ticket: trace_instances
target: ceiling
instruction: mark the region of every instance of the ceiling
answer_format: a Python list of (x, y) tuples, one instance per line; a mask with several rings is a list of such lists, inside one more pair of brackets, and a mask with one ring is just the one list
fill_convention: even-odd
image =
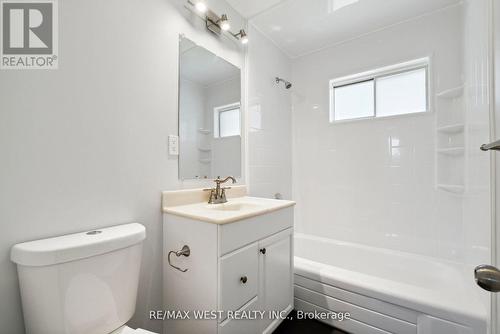
[(251, 0), (253, 1), (245, 0), (226, 0), (230, 5), (240, 13), (243, 17), (247, 18), (251, 18), (287, 0)]
[(188, 39), (183, 39), (180, 44), (180, 76), (190, 81), (206, 86), (234, 78), (240, 75), (240, 69), (223, 59), (218, 57), (202, 47), (198, 46)]
[(328, 46), (333, 45), (365, 34), (460, 2), (459, 0), (266, 0), (256, 0), (252, 1), (238, 0), (227, 0), (232, 6), (244, 16), (248, 18), (255, 27), (269, 38), (289, 56), (293, 59)]

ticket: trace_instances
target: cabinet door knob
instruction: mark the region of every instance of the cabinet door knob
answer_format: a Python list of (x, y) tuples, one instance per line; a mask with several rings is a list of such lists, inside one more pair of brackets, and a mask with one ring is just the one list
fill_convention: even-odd
[(262, 248), (261, 250), (260, 248), (260, 253), (265, 254), (266, 254), (266, 248)]
[(240, 279), (240, 280), (244, 285), (246, 283), (248, 279), (247, 276), (242, 276)]

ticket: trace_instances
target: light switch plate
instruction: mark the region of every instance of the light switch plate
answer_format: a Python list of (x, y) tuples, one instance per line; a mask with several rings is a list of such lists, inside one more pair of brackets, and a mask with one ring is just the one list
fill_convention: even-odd
[(169, 155), (179, 155), (179, 136), (175, 135), (169, 135), (168, 138), (168, 149)]

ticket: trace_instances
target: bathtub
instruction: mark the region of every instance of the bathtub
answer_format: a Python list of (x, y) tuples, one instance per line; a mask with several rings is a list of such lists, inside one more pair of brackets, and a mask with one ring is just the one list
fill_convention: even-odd
[(294, 271), (294, 281), (295, 309), (304, 312), (348, 312), (351, 319), (341, 321), (331, 319), (321, 320), (353, 334), (373, 333), (424, 334), (480, 334), (487, 333), (488, 320), (487, 307), (474, 281), (472, 270), (467, 270), (461, 265), (428, 257), (360, 245), (304, 234), (296, 233), (294, 241), (295, 256)]

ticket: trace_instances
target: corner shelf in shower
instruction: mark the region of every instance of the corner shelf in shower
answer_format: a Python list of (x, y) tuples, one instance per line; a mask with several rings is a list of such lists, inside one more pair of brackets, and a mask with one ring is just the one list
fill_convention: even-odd
[(465, 128), (465, 126), (463, 123), (459, 123), (459, 124), (448, 125), (439, 127), (437, 128), (437, 132), (447, 134), (454, 134), (463, 132)]
[(442, 184), (438, 184), (437, 187), (442, 190), (453, 193), (459, 194), (464, 193), (465, 189), (465, 186), (463, 185)]
[(198, 128), (198, 132), (206, 135), (211, 133), (211, 131), (207, 129), (200, 128), (199, 130)]
[(209, 152), (213, 149), (209, 148), (198, 148), (199, 151), (204, 152)]
[(468, 128), (465, 115), (465, 104), (466, 84), (460, 81), (456, 86), (439, 92), (435, 94), (436, 118), (436, 172), (435, 179), (436, 189), (447, 193), (453, 195), (459, 196), (465, 193), (466, 189), (465, 185), (466, 165), (466, 132)]
[(463, 155), (465, 151), (465, 148), (463, 147), (453, 147), (451, 148), (441, 148), (437, 149), (437, 151), (440, 155), (441, 154), (456, 156)]
[(449, 99), (454, 99), (462, 96), (464, 92), (464, 85), (462, 85), (460, 86), (445, 90), (441, 92), (436, 94), (436, 95), (438, 98)]
[(207, 164), (211, 162), (211, 159), (199, 159), (200, 164), (201, 163), (203, 163)]

